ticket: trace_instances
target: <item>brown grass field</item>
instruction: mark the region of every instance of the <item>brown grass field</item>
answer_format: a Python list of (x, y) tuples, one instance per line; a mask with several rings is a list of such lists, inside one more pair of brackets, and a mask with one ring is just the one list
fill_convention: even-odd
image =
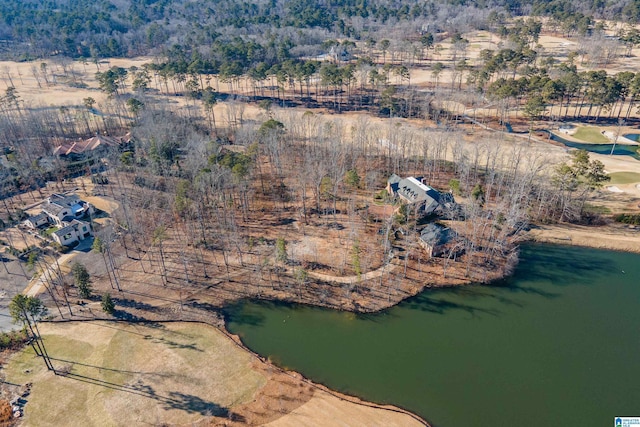
[(215, 328), (197, 323), (160, 323), (130, 324), (122, 322), (71, 322), (42, 324), (40, 328), (49, 354), (60, 376), (47, 371), (42, 360), (36, 357), (30, 347), (14, 355), (2, 370), (9, 393), (28, 383), (32, 384), (21, 425), (29, 426), (192, 425), (260, 425), (271, 422), (276, 426), (312, 425), (316, 426), (333, 425), (336, 419), (345, 420), (342, 425), (361, 426), (421, 426), (417, 420), (405, 414), (353, 403), (302, 381), (297, 375), (284, 373), (262, 362)]

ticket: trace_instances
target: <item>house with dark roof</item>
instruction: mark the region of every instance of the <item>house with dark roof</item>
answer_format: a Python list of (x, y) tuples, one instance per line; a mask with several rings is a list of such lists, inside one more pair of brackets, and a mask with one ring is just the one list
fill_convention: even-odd
[(32, 229), (36, 229), (46, 225), (50, 224), (49, 216), (46, 213), (42, 212), (37, 215), (31, 216), (24, 221), (24, 224), (28, 227)]
[(430, 258), (439, 256), (450, 253), (454, 250), (454, 255), (459, 255), (464, 251), (463, 246), (458, 244), (461, 240), (455, 231), (442, 225), (435, 223), (429, 223), (421, 232), (418, 242)]
[(90, 224), (86, 222), (73, 219), (63, 227), (51, 234), (53, 240), (61, 245), (66, 246), (72, 245), (93, 235)]
[(438, 191), (426, 184), (423, 178), (419, 177), (412, 177), (402, 178), (394, 173), (388, 180), (386, 191), (393, 197), (398, 197), (404, 202), (411, 205), (418, 205), (418, 209), (426, 215), (442, 212), (444, 210), (452, 207), (455, 203), (452, 193), (442, 193)]

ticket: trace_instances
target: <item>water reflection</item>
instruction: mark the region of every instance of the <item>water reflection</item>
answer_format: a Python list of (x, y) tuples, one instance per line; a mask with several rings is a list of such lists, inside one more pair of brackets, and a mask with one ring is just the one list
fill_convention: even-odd
[(549, 245), (526, 245), (521, 251), (521, 261), (514, 276), (490, 286), (471, 286), (443, 289), (431, 289), (381, 313), (355, 314), (278, 302), (245, 302), (228, 307), (225, 312), (229, 330), (241, 336), (246, 345), (255, 351), (334, 389), (353, 393), (373, 401), (393, 403), (418, 413), (438, 426), (453, 427), (466, 425), (483, 426), (505, 425), (504, 420), (518, 419), (518, 425), (524, 427), (564, 425), (571, 418), (571, 425), (606, 425), (612, 413), (634, 413), (640, 394), (635, 378), (640, 378), (638, 327), (640, 323), (640, 255)]

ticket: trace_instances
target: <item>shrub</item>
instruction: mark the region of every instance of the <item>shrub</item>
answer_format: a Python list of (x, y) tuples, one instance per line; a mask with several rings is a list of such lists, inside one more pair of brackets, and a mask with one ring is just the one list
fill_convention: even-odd
[(614, 217), (614, 220), (621, 223), (633, 225), (640, 225), (640, 214), (619, 214)]
[(389, 196), (389, 195), (386, 189), (382, 189), (377, 193), (375, 194), (374, 199), (377, 200), (387, 200)]
[(457, 179), (451, 179), (449, 182), (449, 186), (451, 189), (454, 195), (458, 195), (458, 197), (461, 193), (460, 181)]
[(24, 330), (18, 331), (12, 331), (8, 332), (0, 333), (0, 350), (16, 348), (25, 343), (27, 339), (27, 336)]
[(401, 225), (406, 223), (408, 219), (409, 210), (406, 204), (402, 204), (398, 210), (394, 217), (394, 220), (396, 223)]
[(360, 183), (360, 177), (356, 169), (352, 169), (348, 171), (347, 172), (345, 176), (345, 182), (352, 187), (357, 188), (359, 187)]

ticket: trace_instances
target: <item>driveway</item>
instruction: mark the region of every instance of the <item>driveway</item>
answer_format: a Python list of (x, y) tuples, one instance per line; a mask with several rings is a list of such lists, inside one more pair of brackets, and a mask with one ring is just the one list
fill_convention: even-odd
[[(17, 260), (12, 256), (5, 253), (0, 255), (4, 266), (0, 267), (0, 332), (5, 332), (11, 330), (19, 329), (21, 326), (13, 324), (9, 312), (9, 304), (15, 295), (23, 291), (29, 280), (24, 275)], [(27, 275), (30, 273), (27, 271)]]

